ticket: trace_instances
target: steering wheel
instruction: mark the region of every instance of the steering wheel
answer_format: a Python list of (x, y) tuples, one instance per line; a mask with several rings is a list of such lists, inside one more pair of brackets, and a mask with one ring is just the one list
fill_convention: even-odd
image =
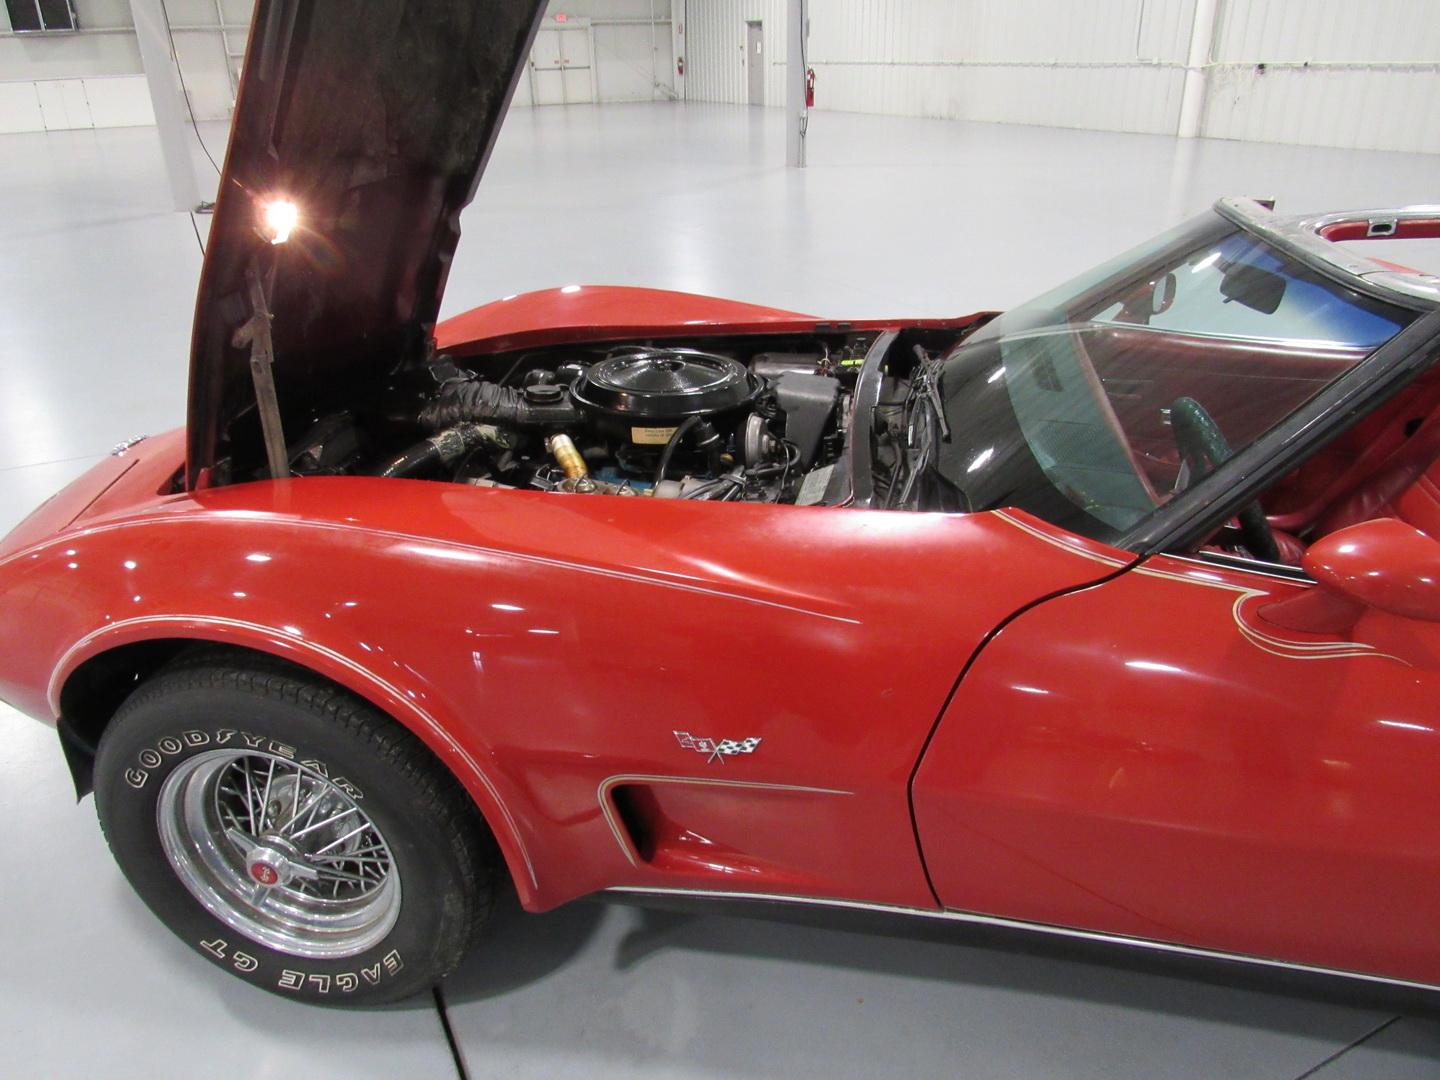
[[(1171, 405), (1170, 420), (1177, 447), (1192, 476), (1192, 483), (1211, 472), (1231, 456), (1232, 452), (1223, 434), (1213, 418), (1199, 402), (1187, 396), (1176, 399)], [(1238, 512), (1241, 538), (1246, 549), (1257, 558), (1273, 562), (1281, 561), (1276, 539), (1260, 504), (1254, 501)]]

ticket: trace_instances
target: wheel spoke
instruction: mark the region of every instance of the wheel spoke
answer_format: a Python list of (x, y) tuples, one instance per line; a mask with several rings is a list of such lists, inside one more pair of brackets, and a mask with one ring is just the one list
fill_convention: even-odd
[[(340, 820), (348, 816), (359, 812), (357, 807), (353, 806), (320, 822), (309, 825), (286, 838), (292, 842), (313, 831)], [(328, 850), (333, 844), (319, 850)], [(351, 833), (346, 836), (356, 835), (356, 833)], [(368, 827), (368, 823), (360, 829)]]
[(316, 815), (320, 810), (321, 806), (326, 802), (325, 796), (329, 793), (325, 788), (320, 787), (320, 796), (312, 801), (309, 805), (309, 809), (305, 816), (304, 827), (308, 826), (314, 822)]
[(388, 866), (390, 861), (388, 858), (375, 856), (358, 856), (351, 854), (337, 854), (335, 855), (323, 855), (311, 856), (312, 859), (318, 859), (325, 862), (341, 863), (350, 862), (365, 864), (372, 864), (384, 866)]
[(320, 855), (334, 847), (359, 834), (372, 826), (367, 822), (362, 824), (350, 832), (340, 837), (316, 851), (313, 855)]
[(299, 809), (302, 789), (301, 776), (297, 770), (295, 777), (293, 802), (291, 816), (290, 820), (292, 821), (299, 816)]
[(276, 759), (272, 756), (269, 760), (269, 765), (265, 787), (261, 798), (259, 828), (255, 835), (264, 830), (269, 808), (271, 787), (273, 782), (276, 763)]
[(245, 782), (245, 799), (249, 817), (252, 835), (259, 835), (256, 826), (254, 798), (252, 783), (252, 774), (248, 758), (241, 761)]
[(328, 793), (324, 787), (317, 787), (300, 810), (283, 824), (276, 827), (273, 832), (283, 836), (290, 827), (295, 824), (298, 818), (307, 811), (312, 815)]
[(327, 858), (335, 858), (368, 855), (375, 855), (382, 856), (388, 859), (389, 855), (388, 849), (382, 844), (370, 844), (367, 846), (359, 846), (339, 856), (324, 856)]

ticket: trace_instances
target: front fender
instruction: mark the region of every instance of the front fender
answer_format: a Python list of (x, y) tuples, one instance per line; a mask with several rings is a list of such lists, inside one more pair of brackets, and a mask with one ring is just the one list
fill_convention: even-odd
[[(518, 794), (504, 791), (485, 763), (489, 753), (482, 734), (456, 714), (447, 697), (422, 675), (424, 661), (408, 655), (405, 642), (334, 627), (335, 618), (358, 594), (354, 581), (315, 588), (299, 580), (277, 581), (267, 564), (274, 558), (256, 548), (283, 548), (271, 529), (172, 512), (155, 518), (105, 523), (53, 538), (0, 563), (0, 647), (7, 658), (0, 670), (2, 696), (29, 714), (54, 724), (67, 681), (88, 661), (114, 649), (152, 641), (194, 641), (233, 645), (284, 658), (324, 677), (375, 705), (419, 737), (467, 788), (493, 832), (525, 906), (542, 906), (532, 839), (511, 807)], [(295, 559), (292, 571), (304, 577), (303, 559)], [(190, 531), (209, 534), (204, 541)]]
[[(177, 637), (240, 644), (297, 661), (357, 693), (408, 726), (457, 772), (496, 833), (526, 907), (538, 910), (609, 886), (733, 887), (738, 871), (757, 889), (917, 906), (931, 903), (906, 798), (908, 777), (961, 668), (985, 635), (1021, 606), (1123, 568), (1122, 556), (1003, 514), (940, 515), (556, 495), (378, 478), (311, 478), (235, 485), (87, 518), (61, 537), (0, 562), (0, 695), (15, 686), (41, 715), (53, 715), (67, 677), (102, 649)], [(708, 841), (693, 859), (685, 831), (675, 860), (637, 854), (669, 836), (669, 817)], [(695, 751), (698, 744), (739, 738), (764, 750), (728, 762)], [(645, 804), (641, 818), (625, 823), (626, 808)]]

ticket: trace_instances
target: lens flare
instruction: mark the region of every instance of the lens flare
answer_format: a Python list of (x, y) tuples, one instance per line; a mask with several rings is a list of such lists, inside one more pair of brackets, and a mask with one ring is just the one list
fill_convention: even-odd
[(287, 242), (298, 223), (299, 214), (297, 205), (289, 200), (277, 199), (265, 203), (263, 211), (263, 224), (272, 244), (281, 244)]

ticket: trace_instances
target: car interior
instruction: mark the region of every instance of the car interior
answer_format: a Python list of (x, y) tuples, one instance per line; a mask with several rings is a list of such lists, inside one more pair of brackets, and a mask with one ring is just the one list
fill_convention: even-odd
[[(1125, 432), (1139, 474), (1163, 498), (1186, 484), (1186, 467), (1172, 419), (1176, 403), (1188, 398), (1201, 403), (1205, 412), (1223, 419), (1223, 435), (1231, 446), (1246, 445), (1373, 351), (1354, 342), (1232, 338), (1168, 328), (1152, 317), (1132, 325), (1122, 305), (1092, 322), (1085, 333), (1084, 354), (1099, 376), (1119, 428)], [(1309, 545), (1341, 528), (1378, 518), (1397, 518), (1431, 535), (1440, 536), (1440, 370), (1432, 368), (1266, 491), (1260, 502), (1282, 564), (1298, 565)], [(1440, 222), (1407, 223), (1406, 237), (1440, 237)], [(1333, 229), (1321, 235), (1333, 240), (1364, 240), (1361, 235)], [(1228, 552), (1214, 537), (1201, 550)], [(1406, 273), (1421, 272), (1382, 260), (1381, 264)], [(1283, 298), (1283, 287), (1270, 310), (1272, 314)]]

